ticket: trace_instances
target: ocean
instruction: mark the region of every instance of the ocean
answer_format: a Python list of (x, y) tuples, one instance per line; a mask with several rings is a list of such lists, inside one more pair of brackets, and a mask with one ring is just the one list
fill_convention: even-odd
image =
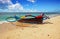
[[(0, 21), (6, 21), (7, 16), (8, 17), (11, 17), (15, 15), (17, 15), (19, 17), (29, 14), (34, 15), (32, 16), (37, 16), (41, 14), (41, 12), (14, 12), (16, 13), (12, 12), (7, 13), (9, 12), (5, 13), (7, 12), (2, 13), (1, 11), (0, 16)], [(50, 18), (53, 17), (60, 15), (60, 13), (54, 12), (56, 13), (51, 13), (49, 12), (44, 14), (50, 17)]]

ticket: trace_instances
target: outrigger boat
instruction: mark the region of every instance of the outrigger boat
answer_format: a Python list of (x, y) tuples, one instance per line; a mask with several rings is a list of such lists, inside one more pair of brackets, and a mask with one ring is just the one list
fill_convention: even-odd
[(18, 22), (30, 23), (41, 23), (39, 24), (43, 23), (43, 17), (38, 18), (36, 17), (26, 17), (26, 18), (18, 20)]
[[(15, 19), (13, 20), (9, 20), (9, 18), (6, 19), (10, 22), (13, 22), (14, 20), (19, 22), (30, 23), (37, 23), (42, 24), (43, 22), (43, 17), (44, 19), (43, 15), (35, 16), (30, 15), (26, 15), (21, 17), (19, 18), (21, 19), (17, 20), (13, 17), (9, 17)], [(47, 17), (45, 18), (50, 18), (48, 17)]]

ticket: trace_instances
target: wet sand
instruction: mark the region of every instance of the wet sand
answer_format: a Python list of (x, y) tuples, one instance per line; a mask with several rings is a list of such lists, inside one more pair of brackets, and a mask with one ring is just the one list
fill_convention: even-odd
[[(22, 23), (17, 22), (11, 23), (6, 23), (0, 24), (0, 39), (60, 39), (60, 16), (58, 16), (51, 18), (52, 19), (45, 20), (43, 24), (36, 24)], [(15, 24), (16, 24), (16, 25), (15, 26)]]

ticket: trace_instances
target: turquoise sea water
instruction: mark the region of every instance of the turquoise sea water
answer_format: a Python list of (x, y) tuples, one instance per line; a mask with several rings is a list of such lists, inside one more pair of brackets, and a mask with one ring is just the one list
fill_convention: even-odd
[[(27, 14), (30, 14), (36, 16), (40, 15), (40, 13), (0, 13), (0, 21), (6, 21), (6, 18), (9, 17), (16, 15), (15, 14), (19, 17), (23, 16)], [(46, 13), (45, 15), (49, 16), (50, 18), (56, 16), (60, 15), (59, 13)]]

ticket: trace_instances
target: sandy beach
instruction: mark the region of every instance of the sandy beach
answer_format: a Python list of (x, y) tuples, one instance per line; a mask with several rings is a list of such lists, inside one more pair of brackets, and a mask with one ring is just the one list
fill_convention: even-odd
[[(60, 16), (55, 16), (57, 17), (54, 17), (50, 19), (44, 20), (44, 23), (42, 24), (36, 24), (22, 23), (17, 22), (11, 23), (13, 22), (9, 23), (6, 23), (0, 24), (0, 39), (60, 39)], [(16, 25), (15, 26), (15, 24), (16, 24)], [(24, 27), (23, 28), (23, 26), (24, 26)]]

